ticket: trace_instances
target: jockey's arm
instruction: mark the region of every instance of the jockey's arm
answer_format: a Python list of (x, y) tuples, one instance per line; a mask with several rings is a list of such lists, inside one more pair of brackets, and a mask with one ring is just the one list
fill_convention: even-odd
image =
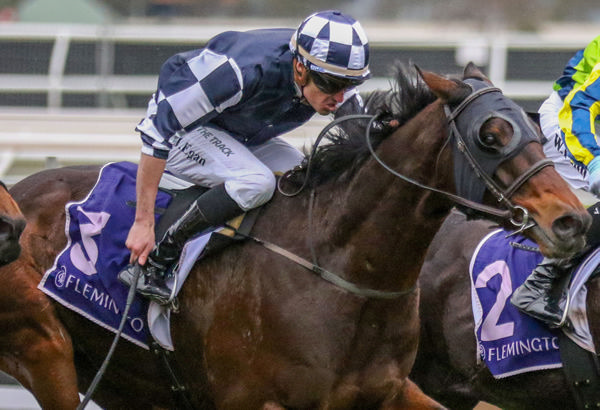
[[(144, 145), (144, 152), (155, 157), (167, 158), (169, 151), (172, 147), (172, 137), (178, 133), (189, 131), (207, 123), (224, 110), (239, 103), (243, 93), (252, 88), (252, 84), (242, 85), (241, 73), (238, 77), (239, 68), (234, 69), (234, 60), (208, 50), (197, 50), (187, 53), (183, 53), (173, 56), (164, 63), (159, 76), (158, 89), (149, 101), (146, 116), (135, 129), (141, 132)], [(221, 65), (216, 63), (223, 60), (227, 61)]]
[(158, 186), (162, 175), (165, 168), (166, 160), (145, 154), (141, 154), (136, 180), (136, 209), (134, 222), (129, 232), (126, 242), (126, 247), (131, 250), (130, 263), (138, 262), (143, 266), (146, 262), (148, 255), (155, 245), (155, 203), (158, 190)]

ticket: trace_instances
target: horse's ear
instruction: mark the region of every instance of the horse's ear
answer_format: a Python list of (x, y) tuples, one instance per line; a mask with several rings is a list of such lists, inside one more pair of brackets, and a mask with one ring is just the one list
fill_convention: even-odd
[(473, 62), (469, 62), (464, 69), (463, 78), (474, 78), (479, 79), (488, 83), (491, 84), (491, 82), (483, 73)]
[(469, 86), (461, 82), (457, 82), (441, 76), (435, 73), (427, 71), (423, 71), (416, 67), (421, 77), (434, 94), (446, 103), (452, 103), (458, 99), (464, 98), (464, 95), (471, 92)]

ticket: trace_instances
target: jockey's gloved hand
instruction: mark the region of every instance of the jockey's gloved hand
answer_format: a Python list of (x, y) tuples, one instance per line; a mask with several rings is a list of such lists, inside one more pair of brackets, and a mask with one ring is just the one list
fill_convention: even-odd
[(587, 167), (588, 169), (589, 189), (592, 193), (596, 195), (600, 195), (600, 157), (596, 157), (590, 161)]
[(390, 133), (396, 129), (399, 125), (399, 121), (391, 118), (385, 118), (376, 120), (372, 123), (372, 127), (371, 132), (375, 134), (381, 134), (386, 135)]

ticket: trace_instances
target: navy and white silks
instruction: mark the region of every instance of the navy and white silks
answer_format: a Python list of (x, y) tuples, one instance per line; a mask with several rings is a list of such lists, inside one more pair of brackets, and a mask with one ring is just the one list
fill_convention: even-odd
[[(311, 106), (302, 102), (302, 93), (294, 81), (292, 67), (293, 56), (288, 45), (294, 29), (263, 29), (246, 32), (226, 32), (218, 35), (209, 41), (205, 48), (178, 54), (168, 59), (161, 68), (158, 81), (158, 89), (149, 102), (146, 116), (137, 127), (143, 142), (142, 153), (167, 160), (166, 169), (176, 176), (192, 183), (211, 187), (223, 183), (228, 193), (244, 211), (263, 204), (271, 198), (275, 188), (274, 172), (283, 172), (299, 164), (305, 155), (278, 136), (305, 124), (316, 112)], [(345, 94), (345, 99), (359, 98), (355, 89)]]

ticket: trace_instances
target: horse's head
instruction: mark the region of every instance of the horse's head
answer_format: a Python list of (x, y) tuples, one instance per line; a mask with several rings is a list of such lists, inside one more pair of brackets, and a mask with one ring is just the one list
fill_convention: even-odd
[(25, 220), (17, 204), (7, 190), (5, 185), (0, 182), (0, 266), (6, 265), (19, 257), (21, 250), (19, 242), (20, 237), (25, 227)]
[(506, 221), (507, 227), (512, 223), (537, 242), (543, 254), (550, 257), (565, 257), (582, 250), (585, 244), (585, 234), (591, 222), (591, 217), (544, 155), (541, 143), (542, 138), (540, 129), (517, 104), (502, 94), (472, 63), (465, 68), (463, 81), (451, 80), (429, 72), (421, 72), (423, 79), (444, 104), (449, 122), (450, 136), (453, 140), (455, 180), (458, 195), (474, 202), (498, 205), (510, 210), (512, 216)]

